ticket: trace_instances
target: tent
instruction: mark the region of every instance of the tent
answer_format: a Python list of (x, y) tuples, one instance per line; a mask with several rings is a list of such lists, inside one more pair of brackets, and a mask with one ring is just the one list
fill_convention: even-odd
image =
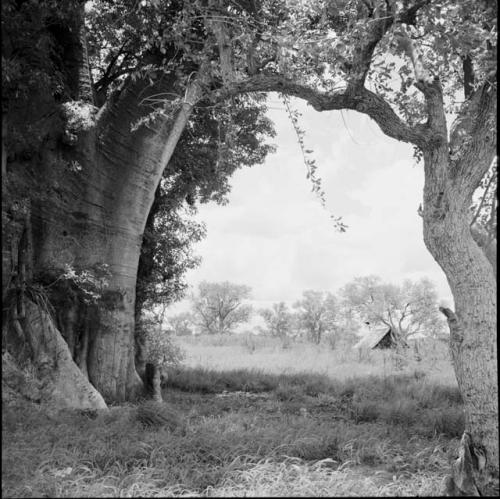
[(370, 330), (355, 344), (353, 348), (384, 349), (390, 348), (394, 348), (396, 344), (393, 339), (391, 333), (391, 328), (386, 326), (382, 327), (376, 328)]

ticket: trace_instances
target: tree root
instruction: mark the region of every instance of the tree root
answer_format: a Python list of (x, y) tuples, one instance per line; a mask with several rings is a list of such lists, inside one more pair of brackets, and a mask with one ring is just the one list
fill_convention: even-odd
[(476, 496), (489, 495), (485, 493), (492, 485), (486, 471), (486, 454), (482, 447), (473, 443), (472, 437), (468, 432), (464, 432), (459, 447), (459, 455), (452, 465), (451, 475), (446, 478), (445, 487), (445, 495), (450, 496)]

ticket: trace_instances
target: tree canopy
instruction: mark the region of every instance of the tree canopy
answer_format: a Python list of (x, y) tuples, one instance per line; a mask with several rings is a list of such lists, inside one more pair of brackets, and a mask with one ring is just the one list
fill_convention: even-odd
[(362, 322), (368, 322), (373, 326), (385, 326), (391, 329), (395, 341), (400, 343), (419, 333), (426, 336), (439, 336), (444, 328), (444, 322), (439, 313), (438, 308), (437, 295), (434, 284), (428, 279), (423, 278), (416, 282), (407, 279), (400, 285), (385, 283), (377, 276), (372, 275), (357, 278), (343, 287), (340, 292), (344, 305), (348, 309), (354, 311)]
[(198, 285), (198, 292), (192, 296), (192, 310), (195, 318), (195, 322), (202, 333), (215, 334), (227, 334), (233, 332), (236, 326), (247, 321), (251, 311), (251, 307), (243, 302), (250, 297), (251, 291), (250, 287), (243, 285), (234, 284), (229, 282), (211, 283), (204, 281)]
[(333, 332), (335, 328), (335, 323), (337, 311), (337, 305), (336, 300), (333, 294), (319, 291), (307, 290), (303, 292), (302, 299), (298, 300), (293, 306), (297, 311), (299, 328), (313, 341), (318, 344), (320, 343), (324, 334)]

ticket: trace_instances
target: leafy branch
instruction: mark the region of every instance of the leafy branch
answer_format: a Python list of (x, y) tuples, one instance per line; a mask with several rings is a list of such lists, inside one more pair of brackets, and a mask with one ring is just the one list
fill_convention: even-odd
[[(294, 128), (301, 151), (302, 152), (303, 160), (307, 170), (306, 178), (309, 179), (312, 185), (312, 191), (318, 198), (322, 207), (327, 211), (326, 202), (326, 196), (321, 184), (321, 179), (317, 173), (317, 169), (316, 160), (311, 157), (313, 151), (309, 149), (306, 149), (304, 141), (305, 132), (299, 127), (299, 121), (300, 113), (291, 107), (289, 95), (282, 94), (281, 97), (285, 106), (288, 115)], [(348, 226), (344, 224), (341, 217), (337, 217), (330, 213), (330, 216), (336, 229), (341, 232), (345, 232)]]

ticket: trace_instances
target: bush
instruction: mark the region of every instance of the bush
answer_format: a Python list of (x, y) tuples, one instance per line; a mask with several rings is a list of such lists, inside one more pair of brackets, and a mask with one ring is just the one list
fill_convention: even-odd
[(141, 316), (140, 320), (137, 321), (135, 335), (143, 341), (145, 352), (145, 360), (159, 367), (172, 367), (180, 365), (184, 359), (185, 355), (182, 349), (172, 341), (171, 333), (163, 329), (159, 320), (153, 317), (147, 317)]

